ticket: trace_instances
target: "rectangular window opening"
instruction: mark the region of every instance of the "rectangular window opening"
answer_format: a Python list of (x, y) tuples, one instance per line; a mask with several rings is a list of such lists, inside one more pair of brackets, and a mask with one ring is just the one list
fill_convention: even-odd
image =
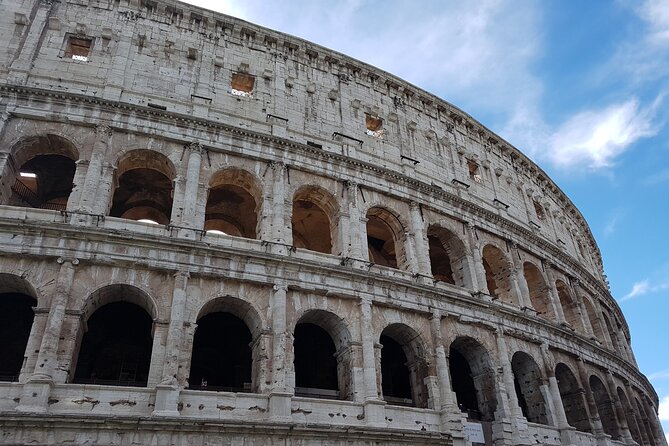
[(231, 93), (234, 95), (246, 97), (251, 97), (252, 95), (255, 83), (255, 77), (251, 75), (244, 73), (233, 73), (231, 83)]
[(368, 114), (366, 114), (366, 133), (367, 135), (379, 138), (383, 135), (383, 120), (379, 117)]
[(536, 214), (538, 218), (538, 219), (543, 220), (545, 219), (545, 213), (544, 209), (542, 205), (536, 201), (533, 200), (533, 203)]
[(482, 178), (480, 172), (480, 166), (475, 162), (471, 160), (468, 160), (467, 164), (468, 166), (468, 170), (470, 179), (478, 183), (482, 183)]
[(68, 39), (67, 48), (64, 57), (79, 61), (88, 61), (92, 45), (92, 40), (90, 39), (74, 37), (70, 36)]

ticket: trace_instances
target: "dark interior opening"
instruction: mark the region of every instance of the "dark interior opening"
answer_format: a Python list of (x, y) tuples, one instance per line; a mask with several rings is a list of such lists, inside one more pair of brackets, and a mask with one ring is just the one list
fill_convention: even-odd
[(338, 398), (339, 391), (337, 370), (337, 361), (335, 357), (336, 350), (335, 345), (330, 336), (324, 329), (314, 324), (304, 322), (296, 324), (294, 336), (294, 361), (296, 394), (302, 396), (329, 398)]
[(50, 154), (36, 156), (23, 164), (19, 170), (12, 188), (12, 204), (28, 207), (55, 210), (64, 210), (73, 187), (73, 182), (76, 166), (74, 161), (66, 156)]
[(472, 376), (472, 372), (469, 364), (464, 356), (457, 350), (451, 348), (449, 356), (449, 367), (452, 384), (452, 388), (455, 393), (459, 409), (466, 414), (469, 420), (481, 420), (481, 415), (478, 403), (476, 388)]
[(152, 317), (142, 308), (129, 302), (114, 302), (98, 308), (87, 321), (88, 330), (83, 336), (73, 382), (125, 386), (134, 386), (143, 387), (147, 385), (152, 349)]
[(412, 400), (410, 373), (407, 364), (407, 357), (401, 345), (389, 336), (382, 335), (379, 340), (383, 347), (381, 351), (382, 388), (384, 399), (393, 404), (412, 405)]
[(250, 345), (252, 341), (252, 335), (245, 323), (239, 318), (229, 313), (221, 312), (215, 312), (206, 315), (198, 320), (198, 324), (194, 338), (189, 383), (189, 388), (193, 389), (241, 392), (250, 392), (252, 388), (252, 350)]
[(0, 358), (0, 381), (17, 381), (24, 361), (25, 351), (34, 318), (33, 307), (37, 305), (37, 300), (25, 294), (13, 293), (2, 293), (0, 297)]

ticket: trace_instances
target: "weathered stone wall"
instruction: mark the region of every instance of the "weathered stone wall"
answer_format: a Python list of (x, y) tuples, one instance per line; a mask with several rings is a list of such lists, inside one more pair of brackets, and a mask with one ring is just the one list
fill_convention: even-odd
[[(389, 74), (316, 45), (228, 17), (171, 1), (23, 0), (0, 4), (0, 37), (8, 44), (0, 56), (0, 298), (14, 292), (37, 299), (21, 371), (12, 383), (0, 383), (1, 443), (182, 444), (237, 443), (243, 434), (250, 444), (334, 444), (353, 441), (357, 444), (469, 444), (449, 361), (460, 355), (469, 365), (487, 444), (666, 444), (657, 417), (657, 396), (634, 362), (627, 325), (607, 287), (598, 250), (583, 217), (544, 173), (526, 157), (457, 108)], [(150, 364), (145, 388), (76, 382), (75, 369), (90, 318), (99, 309), (118, 300), (138, 305), (152, 319)], [(202, 318), (220, 311), (241, 319), (252, 334), (252, 379), (247, 393), (198, 389), (189, 380), (195, 333)], [(301, 322), (320, 326), (335, 343), (339, 400), (300, 395), (296, 388), (294, 332)], [(53, 154), (76, 161), (72, 190), (62, 211), (38, 209), (17, 199), (16, 182), (24, 165), (42, 154)], [(145, 168), (168, 179), (166, 188), (151, 192), (170, 205), (162, 225), (138, 222), (139, 214), (112, 215), (128, 173)], [(239, 224), (248, 234), (239, 237), (205, 231), (212, 215), (211, 198), (222, 189), (226, 195), (243, 191), (254, 226)], [(402, 345), (411, 388), (410, 408), (400, 405), (383, 391), (383, 335)], [(380, 237), (384, 230), (391, 235), (384, 246), (395, 265), (384, 265), (367, 236)], [(233, 74), (253, 75), (255, 82), (251, 94), (232, 92)], [(91, 42), (87, 60), (72, 59), (69, 44), (76, 38)], [(330, 247), (319, 252), (302, 246), (326, 238)], [(449, 281), (435, 273), (437, 263), (449, 262)], [(309, 220), (313, 208), (322, 210), (325, 220)], [(298, 232), (297, 214), (307, 222)], [(435, 239), (444, 251), (435, 255)]]

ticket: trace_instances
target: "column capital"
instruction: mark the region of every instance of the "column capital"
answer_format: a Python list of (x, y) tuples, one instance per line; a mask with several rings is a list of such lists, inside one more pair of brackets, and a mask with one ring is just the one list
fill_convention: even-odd
[(192, 141), (186, 146), (185, 147), (192, 153), (197, 153), (201, 155), (205, 153), (206, 153), (206, 148), (198, 141)]
[(95, 133), (100, 137), (109, 137), (113, 134), (113, 130), (112, 127), (107, 124), (101, 123), (102, 124), (97, 124), (95, 127)]
[(62, 257), (58, 257), (56, 260), (57, 263), (61, 265), (66, 264), (64, 263), (69, 263), (73, 266), (77, 266), (79, 263), (79, 259), (75, 258)]
[(270, 168), (275, 172), (279, 171), (283, 172), (287, 167), (287, 166), (284, 162), (280, 161), (269, 161), (268, 163)]

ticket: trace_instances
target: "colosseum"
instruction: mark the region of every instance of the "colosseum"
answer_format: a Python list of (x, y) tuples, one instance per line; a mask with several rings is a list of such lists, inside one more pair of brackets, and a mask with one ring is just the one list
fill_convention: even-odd
[(0, 444), (175, 445), (587, 445), (668, 445), (658, 421), (658, 396), (636, 365), (625, 319), (609, 291), (598, 248), (583, 216), (549, 177), (525, 155), (458, 108), (384, 71), (304, 40), (173, 0), (14, 0), (0, 2), (0, 35), (7, 48), (0, 53), (0, 377)]

